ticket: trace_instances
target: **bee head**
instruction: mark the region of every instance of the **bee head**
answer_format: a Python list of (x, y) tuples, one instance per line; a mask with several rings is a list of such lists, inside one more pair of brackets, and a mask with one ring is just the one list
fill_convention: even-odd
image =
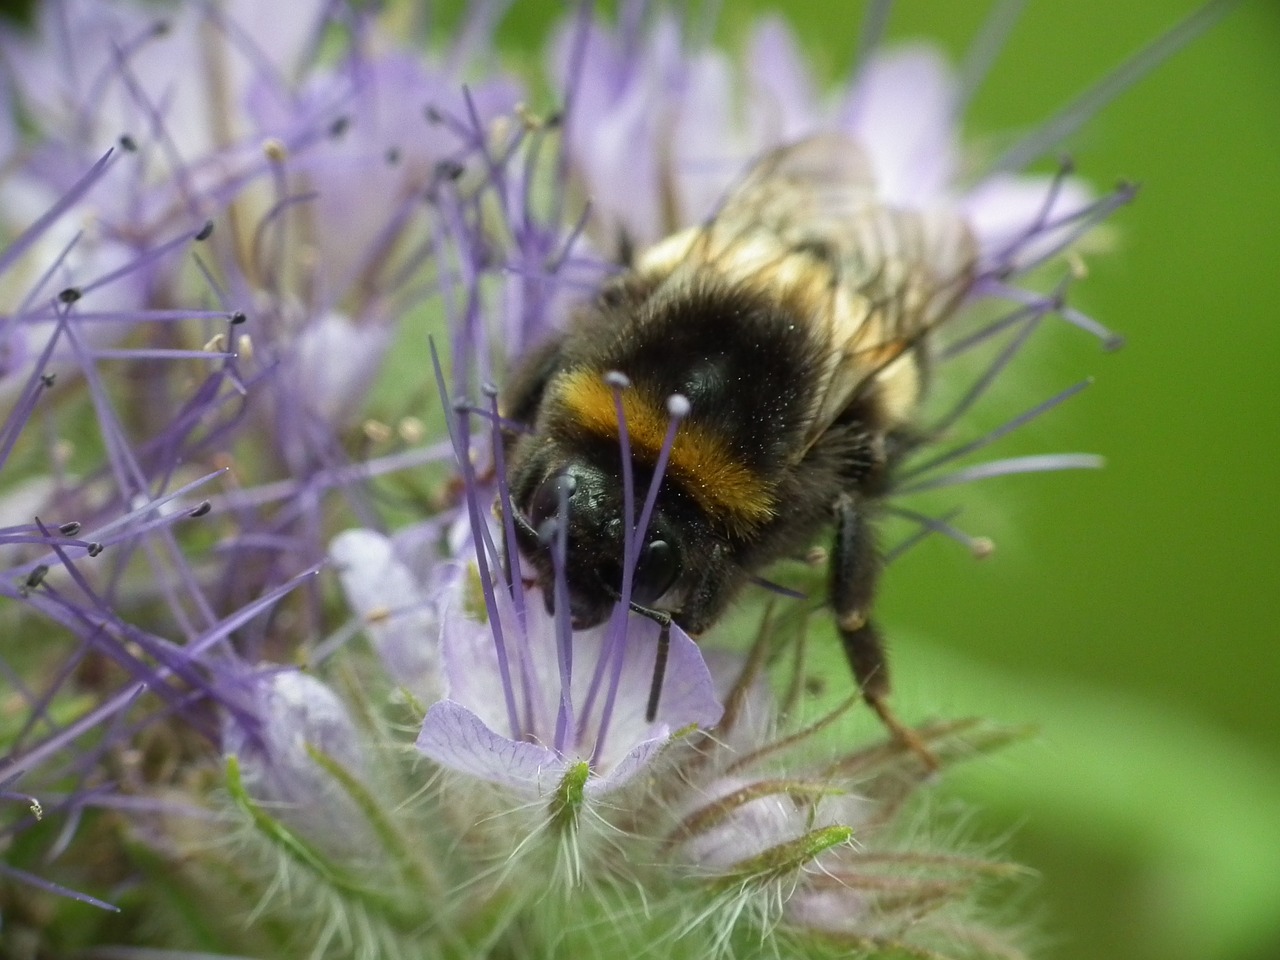
[[(587, 462), (575, 460), (547, 476), (533, 490), (517, 521), (517, 541), (535, 568), (549, 612), (553, 612), (555, 569), (552, 557), (564, 523), (565, 542), (564, 574), (568, 588), (571, 620), (575, 630), (601, 624), (621, 597), (625, 562), (624, 504), (619, 478)], [(674, 530), (660, 509), (655, 507), (632, 571), (631, 602), (648, 608), (657, 602), (676, 584), (682, 569), (682, 549)]]

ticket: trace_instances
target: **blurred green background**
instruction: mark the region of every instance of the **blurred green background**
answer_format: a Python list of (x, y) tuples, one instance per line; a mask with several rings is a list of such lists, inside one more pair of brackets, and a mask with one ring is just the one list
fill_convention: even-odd
[[(1280, 510), (1280, 3), (1243, 3), (1226, 21), (1121, 97), (1067, 144), (1081, 175), (1105, 188), (1121, 177), (1142, 182), (1140, 200), (1115, 218), (1114, 250), (1089, 258), (1090, 277), (1072, 293), (1072, 302), (1129, 338), (1127, 348), (1111, 355), (1072, 329), (1052, 330), (1007, 382), (997, 415), (1007, 416), (1092, 373), (1098, 380), (1085, 394), (994, 449), (999, 456), (1058, 451), (1098, 451), (1109, 461), (1105, 471), (1004, 479), (947, 492), (964, 505), (963, 527), (996, 538), (997, 554), (978, 564), (955, 546), (936, 537), (891, 568), (882, 591), (881, 614), (893, 637), (899, 708), (908, 716), (973, 713), (1041, 727), (1037, 740), (957, 772), (945, 788), (977, 802), (980, 835), (1008, 835), (1008, 851), (1041, 875), (1025, 899), (1043, 939), (1040, 954), (1053, 960), (1261, 960), (1280, 957), (1280, 636), (1274, 616)], [(1197, 6), (1185, 0), (1032, 0), (971, 109), (968, 134), (980, 136), (1028, 129)], [(732, 40), (759, 11), (781, 11), (796, 28), (820, 76), (834, 82), (851, 64), (863, 5), (830, 0), (736, 1), (722, 6), (723, 35)], [(957, 58), (985, 16), (988, 3), (898, 3), (889, 36), (936, 38)], [(512, 54), (527, 58), (557, 4), (520, 3), (503, 30)]]

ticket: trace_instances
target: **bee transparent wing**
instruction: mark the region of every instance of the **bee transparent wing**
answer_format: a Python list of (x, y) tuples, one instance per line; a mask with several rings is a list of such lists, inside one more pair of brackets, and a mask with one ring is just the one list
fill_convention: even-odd
[(821, 134), (774, 150), (762, 157), (727, 197), (715, 215), (710, 227), (723, 243), (757, 230), (765, 230), (787, 247), (798, 247), (813, 243), (840, 243), (858, 213), (877, 203), (874, 177), (864, 152), (852, 140), (837, 134)]
[(967, 227), (958, 216), (889, 207), (878, 194), (869, 161), (858, 144), (839, 134), (821, 134), (772, 151), (758, 162), (726, 200), (711, 222), (685, 240), (686, 261), (713, 266), (732, 282), (751, 283), (780, 292), (806, 312), (811, 331), (826, 341), (827, 365), (815, 399), (803, 453), (872, 381), (890, 394), (889, 410), (906, 412), (915, 405), (919, 387), (913, 352), (923, 336), (954, 310), (970, 283), (977, 250)]

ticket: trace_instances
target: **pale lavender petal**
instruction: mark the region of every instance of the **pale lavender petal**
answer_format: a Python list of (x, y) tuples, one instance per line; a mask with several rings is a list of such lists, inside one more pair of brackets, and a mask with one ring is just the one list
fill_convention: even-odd
[[(333, 12), (332, 0), (292, 0), (286, 5), (263, 4), (258, 0), (229, 0), (223, 7), (226, 19), (254, 43), (254, 54), (286, 79), (293, 79), (299, 70), (305, 55), (312, 53), (320, 39), (325, 16)], [(244, 89), (242, 80), (234, 85), (236, 89)]]
[(360, 414), (362, 403), (378, 372), (396, 331), (389, 323), (366, 323), (358, 325), (345, 315), (333, 312), (311, 319), (297, 337), (291, 372), (309, 411), (331, 424), (348, 422)]
[(946, 196), (957, 167), (956, 133), (952, 113), (956, 82), (941, 54), (932, 46), (911, 46), (880, 54), (870, 62), (842, 110), (838, 125), (852, 134), (867, 152), (873, 166), (881, 198), (889, 203), (915, 207), (928, 206)]
[(791, 142), (817, 130), (821, 124), (820, 98), (806, 59), (788, 25), (780, 17), (770, 16), (762, 20), (752, 36), (747, 55), (750, 89), (746, 104), (747, 124), (752, 142), (765, 146)]
[(622, 787), (649, 766), (666, 745), (669, 738), (664, 738), (641, 741), (616, 763), (602, 774), (589, 776), (584, 789), (588, 797), (597, 798)]
[[(681, 857), (691, 863), (712, 871), (721, 870), (779, 844), (795, 838), (805, 831), (806, 812), (786, 795), (771, 795), (757, 798), (739, 806), (723, 820), (692, 835), (681, 844), (678, 851)], [(710, 804), (731, 794), (737, 790), (751, 787), (752, 781), (726, 778), (713, 785), (705, 798), (705, 803)]]
[[(367, 273), (374, 275), (399, 235), (423, 224), (420, 217), (404, 217), (404, 211), (415, 208), (441, 161), (461, 155), (468, 146), (450, 125), (427, 120), (427, 108), (455, 118), (465, 118), (468, 110), (460, 81), (426, 65), (416, 56), (388, 53), (351, 71), (317, 73), (299, 93), (284, 101), (277, 85), (265, 79), (251, 88), (244, 104), (258, 138), (274, 137), (286, 142), (311, 136), (318, 127), (339, 129), (290, 158), (290, 169), (305, 174), (305, 189), (315, 194), (308, 207), (318, 262), (325, 264), (325, 274), (317, 278), (319, 299), (327, 301)], [(522, 97), (519, 86), (502, 76), (472, 86), (470, 98), (485, 131), (499, 115), (509, 114)]]
[(733, 65), (727, 56), (718, 51), (705, 51), (691, 62), (678, 100), (679, 108), (670, 137), (670, 148), (677, 192), (676, 223), (666, 225), (668, 231), (702, 221), (713, 213), (728, 186), (756, 151), (743, 140), (733, 121), (738, 79)]
[[(687, 838), (680, 846), (680, 855), (690, 862), (712, 870), (722, 870), (763, 853), (771, 847), (794, 840), (813, 830), (838, 824), (856, 827), (875, 811), (874, 802), (855, 796), (838, 793), (833, 786), (831, 795), (814, 798), (812, 803), (797, 802), (779, 783), (775, 793), (766, 793), (733, 808), (724, 818)], [(758, 789), (765, 781), (759, 778), (725, 777), (708, 786), (697, 804), (684, 811), (685, 815), (730, 797), (739, 791)]]
[(874, 902), (865, 892), (852, 887), (842, 887), (826, 885), (820, 887), (800, 886), (786, 902), (784, 910), (789, 921), (803, 927), (835, 933), (866, 933), (868, 912)]
[(417, 748), (426, 756), (448, 769), (507, 787), (528, 796), (545, 796), (554, 790), (563, 777), (568, 764), (552, 750), (537, 743), (515, 741), (494, 733), (481, 719), (463, 705), (451, 700), (442, 700), (429, 709), (416, 743)]
[(222, 746), (225, 754), (237, 756), (246, 792), (259, 802), (269, 806), (273, 815), (333, 849), (348, 851), (358, 849), (369, 840), (367, 826), (356, 805), (332, 774), (313, 758), (308, 748), (317, 750), (359, 780), (367, 780), (366, 749), (343, 701), (319, 679), (296, 670), (269, 668), (250, 679), (250, 712), (256, 719), (253, 729), (246, 729), (230, 711), (223, 717)]
[[(716, 696), (715, 685), (697, 644), (683, 631), (673, 625), (670, 637), (670, 652), (657, 715), (651, 724), (645, 717), (657, 651), (658, 624), (633, 615), (628, 621), (628, 632), (618, 695), (610, 720), (604, 748), (598, 757), (601, 770), (611, 769), (636, 744), (655, 739), (663, 739), (671, 733), (691, 725), (710, 730), (719, 720), (724, 710)], [(599, 655), (597, 649), (605, 633), (604, 629), (575, 635), (588, 642), (576, 646), (585, 663), (593, 665)], [(580, 703), (585, 699), (587, 676), (585, 670), (575, 674), (575, 700)]]
[[(151, 133), (158, 117), (170, 143), (179, 155), (191, 161), (217, 148), (219, 130), (241, 135), (238, 113), (228, 116), (222, 105), (237, 103), (250, 78), (271, 67), (290, 75), (318, 26), (318, 14), (328, 5), (322, 0), (270, 6), (239, 0), (220, 15), (234, 25), (229, 32), (211, 24), (206, 4), (158, 6), (142, 3), (102, 3), (97, 0), (72, 0), (39, 5), (36, 29), (29, 34), (8, 33), (2, 42), (21, 95), (35, 107), (44, 127), (96, 152), (108, 148), (122, 133)], [(211, 43), (217, 45), (219, 70), (214, 75), (204, 69)], [(75, 70), (66, 67), (74, 59)]]
[(348, 603), (365, 624), (365, 630), (393, 680), (424, 702), (430, 702), (440, 695), (442, 683), (440, 672), (439, 621), (435, 608), (420, 580), (398, 557), (391, 541), (374, 530), (353, 529), (343, 532), (332, 541), (329, 551)]
[[(519, 739), (523, 731), (511, 729), (506, 706), (506, 698), (494, 635), (488, 624), (480, 623), (466, 615), (460, 587), (448, 593), (448, 599), (442, 600), (440, 638), (444, 670), (445, 696), (473, 712), (480, 721), (507, 738)], [(536, 679), (531, 688), (536, 697), (525, 707), (522, 721), (528, 730), (546, 732), (554, 726), (554, 696), (550, 689), (555, 671), (554, 650), (530, 649), (527, 662)], [(509, 656), (517, 656), (521, 645), (514, 632), (507, 642)], [(518, 660), (509, 666), (516, 677), (524, 676)]]
[(998, 173), (977, 185), (961, 200), (961, 206), (978, 242), (984, 260), (990, 261), (1016, 246), (1016, 251), (1010, 265), (1014, 266), (1031, 261), (1055, 247), (1074, 226), (1070, 225), (1059, 229), (1037, 230), (1037, 224), (1046, 219), (1052, 221), (1085, 207), (1094, 199), (1087, 185), (1078, 179), (1070, 178), (1058, 183), (1051, 208), (1048, 204), (1056, 179), (1046, 176), (1019, 176)]
[[(608, 653), (609, 624), (572, 634), (574, 664), (570, 696), (574, 709), (575, 724), (559, 754), (565, 761), (588, 760), (599, 783), (592, 790), (611, 791), (644, 767), (673, 732), (692, 726), (711, 728), (722, 714), (713, 680), (695, 643), (677, 627), (672, 630), (668, 665), (658, 713), (652, 723), (645, 719), (657, 647), (658, 626), (645, 618), (630, 617), (620, 665), (612, 658), (601, 666), (600, 659)], [(512, 730), (507, 697), (491, 623), (478, 623), (465, 614), (464, 584), (458, 583), (442, 603), (442, 640), (447, 696), (498, 738), (555, 746), (560, 689), (555, 623), (536, 592), (526, 595), (527, 632), (522, 632), (508, 598), (499, 594), (500, 618), (520, 728)], [(607, 692), (616, 667), (619, 679), (613, 698)]]
[[(644, 86), (636, 85), (610, 107), (607, 113), (601, 116), (590, 131), (589, 148), (576, 150), (576, 156), (587, 184), (594, 217), (601, 223), (603, 236), (625, 232), (643, 246), (654, 242), (666, 232), (661, 215), (661, 159), (656, 150), (658, 125), (652, 111), (655, 93)], [(572, 137), (584, 124), (580, 116), (578, 122), (569, 130)], [(620, 170), (628, 171), (624, 177), (617, 174)]]
[[(624, 54), (616, 37), (592, 24), (583, 38), (578, 20), (571, 21), (558, 36), (552, 54), (554, 72), (562, 85), (570, 89), (574, 106), (566, 121), (566, 138), (571, 161), (585, 184), (600, 242), (613, 245), (621, 232), (643, 247), (658, 240), (667, 232), (662, 215), (662, 176), (665, 157), (663, 145), (670, 107), (679, 100), (671, 95), (683, 66), (678, 28), (665, 16), (633, 56)], [(581, 53), (577, 76), (568, 75), (580, 45)]]
[[(100, 236), (100, 226), (90, 212), (80, 207), (56, 219), (16, 264), (5, 281), (14, 280), (16, 291), (36, 304), (46, 303), (62, 289), (86, 286), (95, 280), (123, 269), (136, 259), (136, 252), (118, 241)], [(0, 328), (4, 353), (0, 363), (0, 408), (20, 389), (31, 372), (31, 365), (48, 344), (58, 326), (48, 310), (31, 314), (7, 318)], [(57, 193), (26, 177), (18, 177), (0, 191), (0, 208), (7, 223), (19, 229), (32, 223), (56, 201)], [(76, 308), (99, 312), (130, 311), (142, 307), (146, 282), (145, 271), (137, 271), (86, 292)], [(91, 350), (112, 345), (130, 333), (130, 324), (80, 324), (76, 329), (82, 344)], [(61, 339), (43, 372), (57, 376), (74, 375), (80, 364), (66, 338)], [(52, 263), (59, 264), (40, 288), (38, 282)], [(95, 204), (99, 196), (111, 194), (109, 189), (94, 191)]]

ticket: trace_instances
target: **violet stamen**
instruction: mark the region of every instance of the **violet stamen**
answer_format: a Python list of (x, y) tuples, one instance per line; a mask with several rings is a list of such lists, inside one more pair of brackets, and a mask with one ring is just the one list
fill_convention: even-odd
[(623, 489), (623, 534), (624, 548), (619, 600), (610, 616), (604, 645), (589, 685), (582, 712), (583, 722), (590, 715), (606, 669), (610, 670), (611, 680), (602, 709), (601, 724), (592, 756), (592, 764), (597, 763), (605, 739), (615, 703), (623, 665), (623, 647), (629, 615), (629, 604), (634, 576), (634, 566), (625, 560), (632, 555), (635, 532), (630, 521), (635, 515), (634, 466), (631, 456), (630, 440), (622, 398), (622, 393), (632, 385), (628, 377), (617, 370), (606, 373), (604, 379), (613, 397), (619, 439), (620, 467)]
[(550, 548), (554, 572), (555, 628), (560, 687), (555, 729), (554, 749), (561, 754), (565, 753), (569, 732), (575, 728), (572, 700), (572, 680), (573, 658), (570, 601), (565, 570), (567, 559), (568, 503), (569, 490), (567, 485), (559, 484), (558, 491), (557, 522), (554, 527), (552, 542), (544, 545)]
[[(497, 562), (497, 555), (488, 539), (488, 526), (483, 520), (477, 500), (477, 483), (471, 461), (468, 422), (465, 413), (453, 418), (446, 418), (458, 465), (463, 474), (465, 497), (472, 531), (477, 567), (487, 609), (492, 613), (489, 620), (496, 650), (509, 728), (513, 739), (520, 739), (522, 735), (503, 626), (493, 588), (493, 583), (486, 555), (486, 547)], [(430, 350), (438, 388), (444, 401), (445, 380), (435, 343), (431, 341)]]

